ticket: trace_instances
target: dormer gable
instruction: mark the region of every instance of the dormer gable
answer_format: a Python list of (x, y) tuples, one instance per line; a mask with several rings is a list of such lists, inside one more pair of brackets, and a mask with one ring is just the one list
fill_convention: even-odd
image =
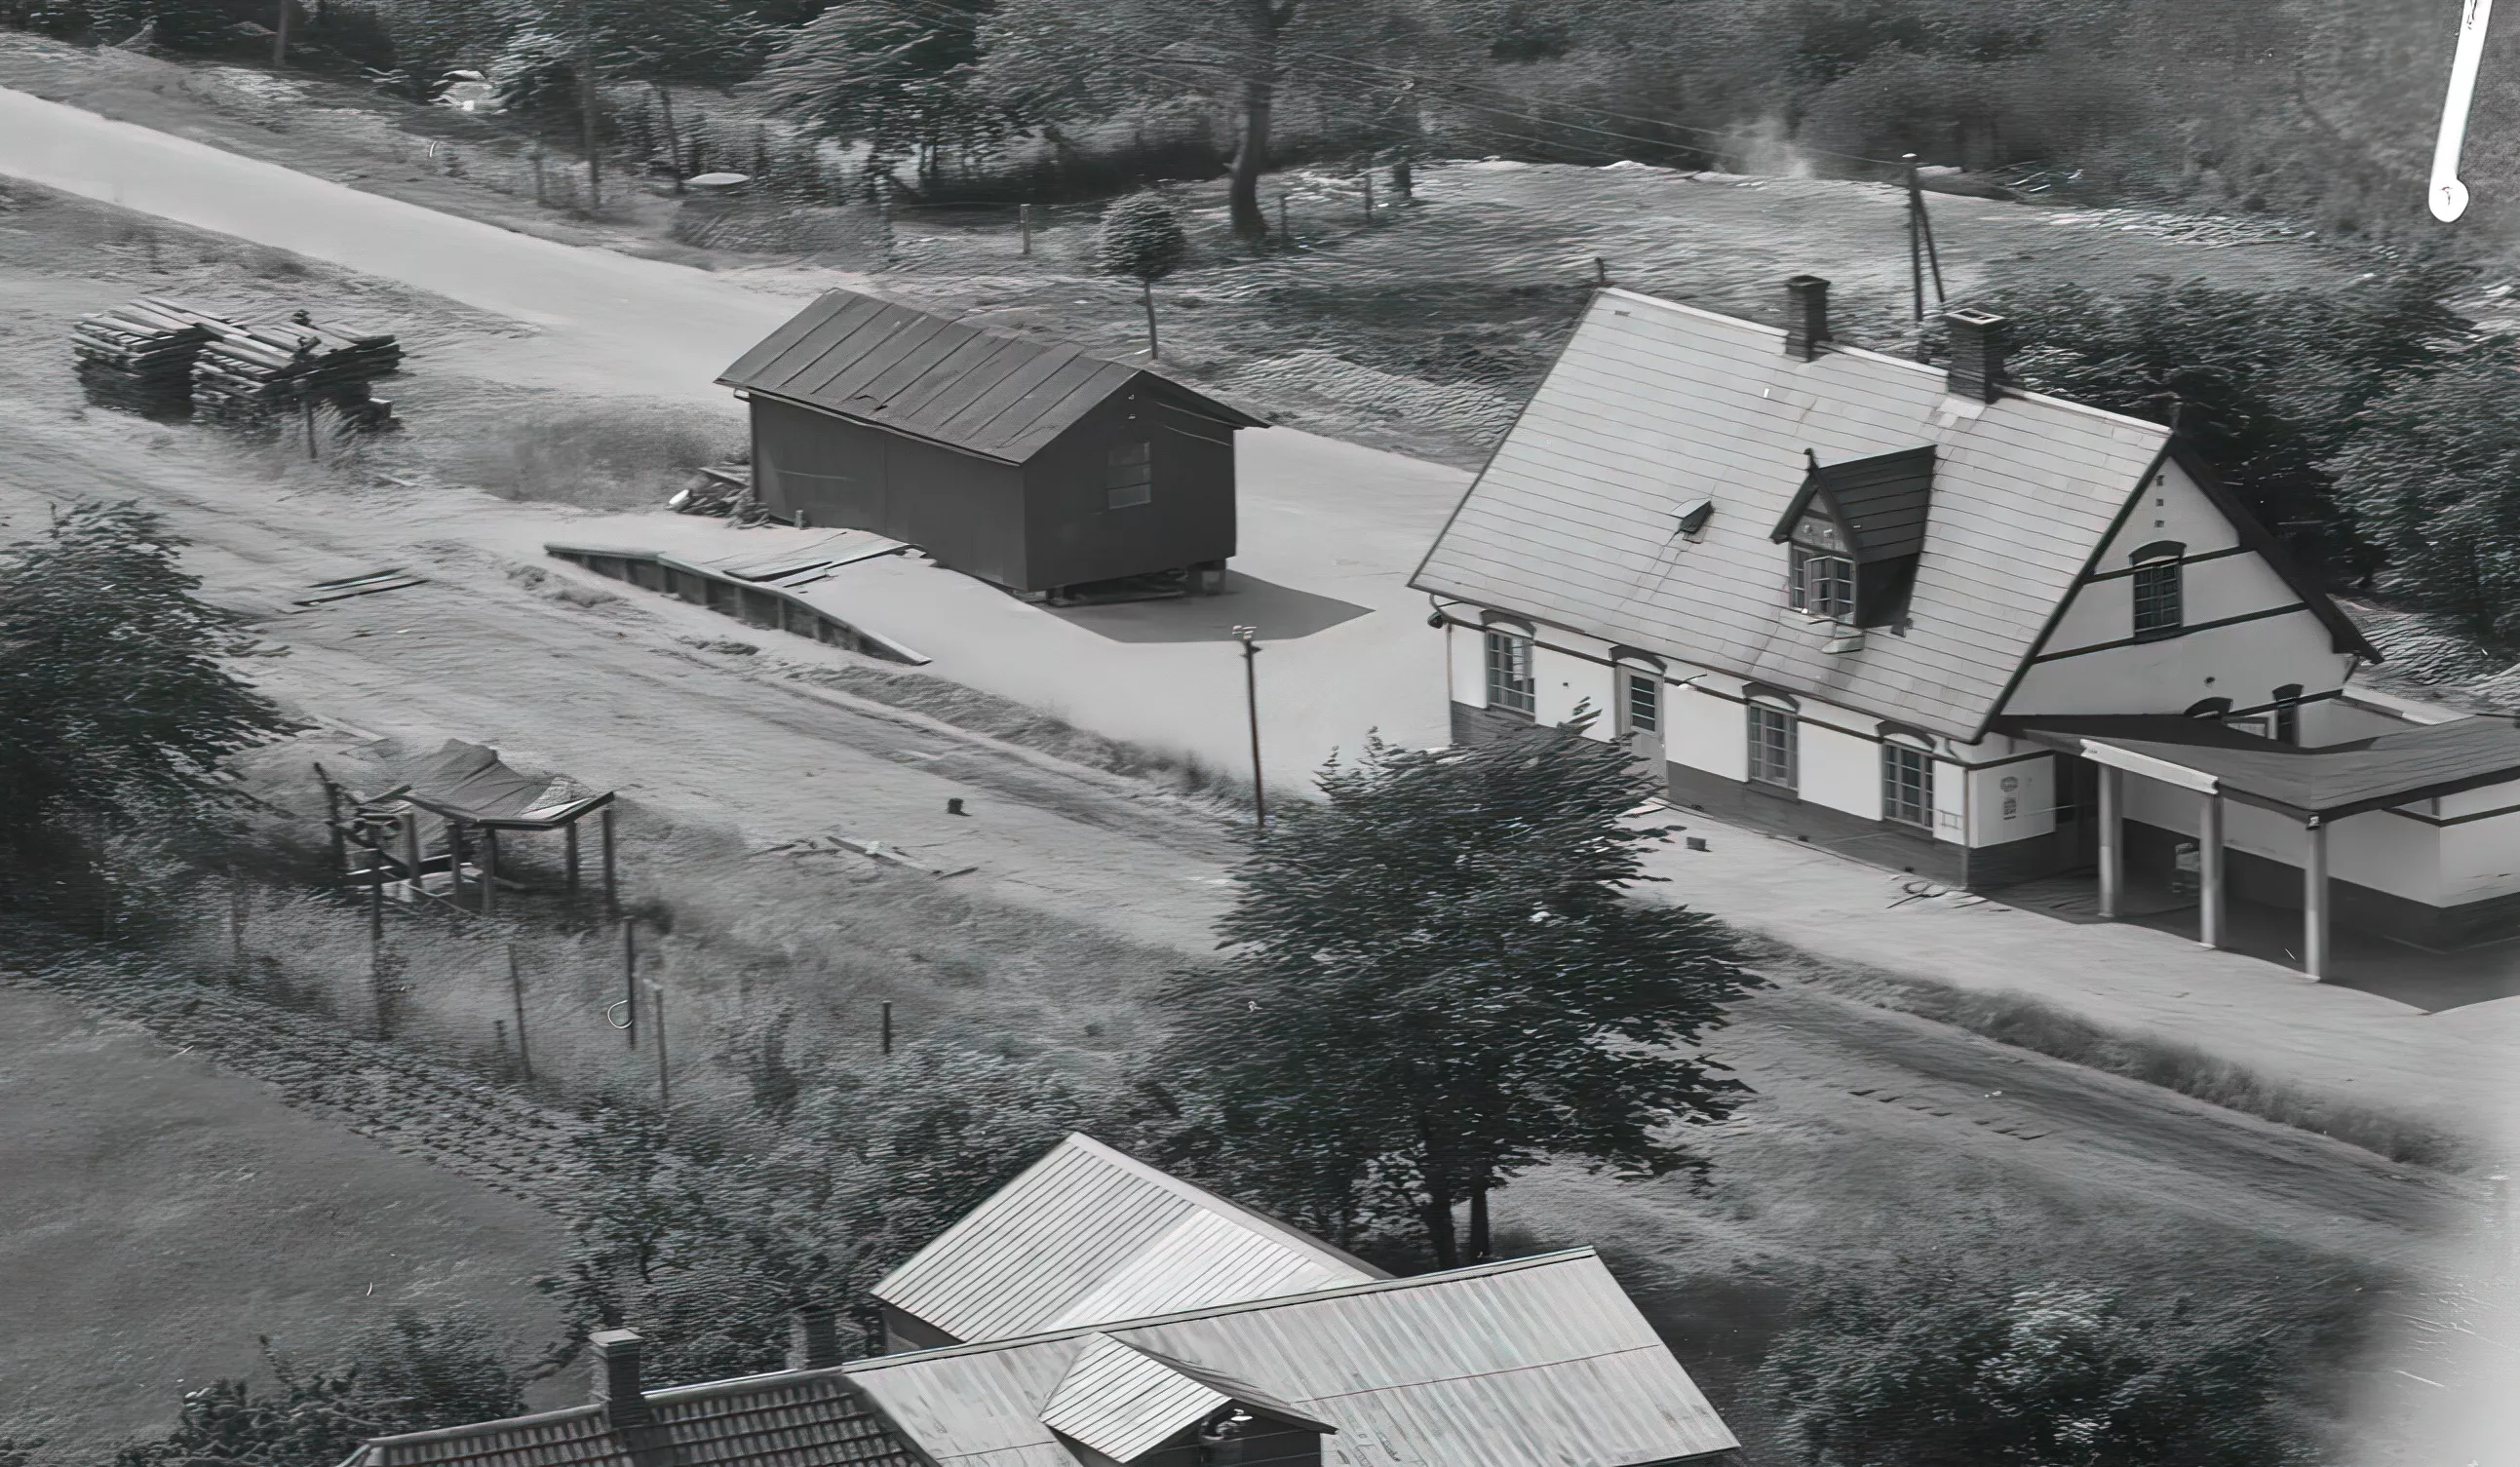
[(1933, 445), (1822, 466), (1815, 452), (1806, 447), (1803, 482), (1771, 534), (1772, 542), (1790, 545), (1788, 572), (1793, 581), (1795, 609), (1864, 627), (1887, 626), (1901, 621), (1926, 537), (1936, 455)]
[(1098, 1333), (1091, 1335), (1039, 1412), (1042, 1424), (1100, 1458), (1122, 1465), (1144, 1462), (1156, 1467), (1244, 1460), (1253, 1445), (1266, 1442), (1269, 1448), (1249, 1460), (1292, 1463), (1320, 1461), (1320, 1438), (1337, 1429), (1234, 1378)]

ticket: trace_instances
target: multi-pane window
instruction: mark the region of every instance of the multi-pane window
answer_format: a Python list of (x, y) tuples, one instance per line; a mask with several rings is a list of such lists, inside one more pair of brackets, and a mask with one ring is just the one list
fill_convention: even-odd
[(2165, 636), (2177, 633), (2182, 625), (2182, 563), (2175, 558), (2137, 566), (2133, 573), (2134, 612), (2134, 633), (2138, 638)]
[(1933, 816), (1933, 760), (1925, 750), (1887, 740), (1881, 746), (1883, 819), (1897, 822), (1930, 828)]
[(1531, 639), (1500, 630), (1485, 633), (1488, 707), (1530, 716), (1536, 710), (1536, 680), (1533, 670)]
[(1822, 514), (1805, 514), (1794, 529), (1789, 550), (1790, 596), (1792, 608), (1807, 615), (1840, 621), (1853, 620), (1855, 597), (1855, 565), (1835, 525)]
[(2303, 691), (2302, 685), (2294, 684), (2275, 688), (2276, 706), (2273, 711), (2273, 737), (2282, 743), (2298, 745), (2300, 741), (2300, 712), (2299, 701)]
[(1106, 507), (1114, 510), (1149, 504), (1151, 497), (1151, 445), (1147, 442), (1133, 442), (1113, 446), (1109, 452), (1106, 478)]
[(1660, 677), (1652, 674), (1628, 672), (1623, 674), (1627, 733), (1651, 734), (1659, 732)]
[(1749, 779), (1790, 789), (1796, 785), (1796, 720), (1792, 713), (1784, 709), (1754, 702), (1747, 705)]

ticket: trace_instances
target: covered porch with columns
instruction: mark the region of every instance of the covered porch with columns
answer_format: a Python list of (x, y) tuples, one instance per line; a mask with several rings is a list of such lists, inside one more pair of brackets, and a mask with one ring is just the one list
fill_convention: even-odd
[[(2378, 890), (2337, 879), (2336, 825), (2354, 816), (2419, 805), (2446, 796), (2520, 778), (2520, 730), (2511, 719), (2475, 717), (2318, 748), (2301, 748), (2228, 729), (2207, 718), (2138, 716), (2024, 720), (2008, 732), (2090, 763), (2097, 770), (2096, 913), (2106, 921), (2127, 916), (2129, 791), (2139, 790), (2150, 808), (2149, 825), (2194, 835), (2198, 940), (2209, 949), (2231, 947), (2232, 851), (2228, 834), (2237, 807), (2252, 817), (2259, 920), (2265, 919), (2270, 867), (2296, 872), (2299, 931), (2297, 966), (2315, 980), (2330, 977), (2340, 894), (2366, 912), (2377, 903), (2418, 909), (2435, 893)], [(2438, 843), (2438, 822), (2422, 822), (2393, 835)], [(2183, 818), (2163, 819), (2165, 804), (2183, 806)]]

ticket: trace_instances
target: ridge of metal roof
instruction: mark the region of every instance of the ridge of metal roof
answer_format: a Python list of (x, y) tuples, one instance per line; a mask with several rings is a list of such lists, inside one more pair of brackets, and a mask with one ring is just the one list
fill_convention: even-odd
[(1598, 1259), (1597, 1248), (1585, 1246), (1423, 1274), (1383, 1277), (1296, 1294), (1282, 1295), (1133, 1318), (1075, 1325), (997, 1340), (971, 1342), (869, 1357), (838, 1367), (854, 1377), (889, 1366), (1118, 1331), (1247, 1313), (1367, 1294), (1409, 1290), (1450, 1282)]

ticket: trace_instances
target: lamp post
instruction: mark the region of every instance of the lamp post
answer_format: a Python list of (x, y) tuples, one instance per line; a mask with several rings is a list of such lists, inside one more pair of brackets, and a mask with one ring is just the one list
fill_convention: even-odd
[(1254, 789), (1255, 830), (1266, 832), (1265, 789), (1262, 772), (1259, 723), (1256, 699), (1256, 657), (1259, 650), (1256, 641), (1257, 628), (1248, 626), (1236, 626), (1231, 633), (1241, 645), (1246, 670), (1246, 704), (1248, 717)]

